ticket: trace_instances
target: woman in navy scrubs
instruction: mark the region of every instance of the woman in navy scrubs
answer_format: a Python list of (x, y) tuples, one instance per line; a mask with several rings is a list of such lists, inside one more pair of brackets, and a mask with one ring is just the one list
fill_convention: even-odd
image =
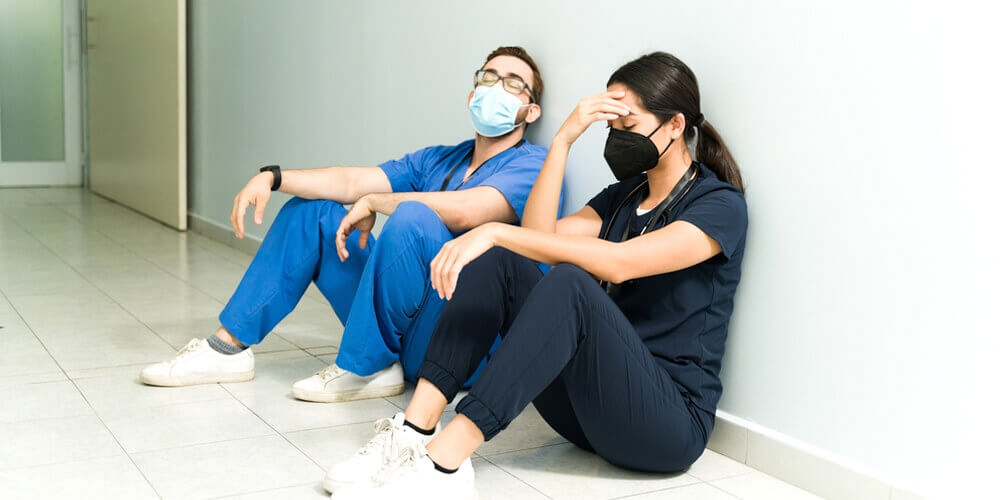
[[(521, 227), (487, 223), (446, 244), (431, 264), (433, 286), (448, 302), (434, 332), (403, 425), (426, 434), (429, 441), (389, 458), (377, 484), (334, 497), (398, 498), (402, 492), (435, 491), (435, 497), (464, 498), (473, 495), (470, 456), (479, 445), (504, 429), (530, 402), (563, 437), (621, 467), (653, 472), (683, 471), (703, 453), (714, 424), (714, 414), (722, 389), (719, 372), (744, 250), (747, 216), (740, 170), (717, 132), (703, 116), (694, 72), (674, 56), (657, 51), (625, 64), (610, 77), (606, 92), (582, 100), (557, 133), (525, 209)], [(559, 197), (569, 150), (574, 141), (594, 122), (606, 122), (609, 128), (604, 157), (617, 179), (573, 215), (557, 220)], [(498, 330), (504, 338), (477, 382), (457, 406), (455, 419), (430, 439), (442, 413), (490, 347)], [(534, 261), (555, 266), (543, 276)], [(695, 160), (687, 145), (697, 143)]]

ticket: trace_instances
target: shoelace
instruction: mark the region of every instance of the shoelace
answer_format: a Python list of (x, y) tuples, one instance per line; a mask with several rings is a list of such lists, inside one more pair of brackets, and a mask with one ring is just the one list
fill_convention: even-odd
[(388, 445), (385, 443), (393, 441), (394, 427), (391, 419), (383, 418), (376, 421), (374, 427), (376, 435), (358, 452), (364, 456), (373, 451), (379, 446), (383, 446), (383, 451), (387, 451)]
[(169, 363), (171, 366), (177, 362), (195, 352), (199, 349), (200, 345), (200, 339), (192, 339), (182, 348), (178, 351), (174, 358), (169, 361)]
[(386, 463), (376, 474), (374, 478), (377, 484), (383, 484), (391, 480), (415, 471), (419, 459), (426, 455), (426, 450), (422, 444), (414, 444), (403, 448), (394, 459)]
[(344, 373), (345, 371), (335, 364), (330, 365), (316, 372), (315, 375), (320, 377), (323, 382), (327, 382), (332, 379), (337, 377)]

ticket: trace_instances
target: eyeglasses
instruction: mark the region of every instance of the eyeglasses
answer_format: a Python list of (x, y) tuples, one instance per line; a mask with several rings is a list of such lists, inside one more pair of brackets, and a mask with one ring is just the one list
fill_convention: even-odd
[(491, 86), (502, 80), (504, 89), (508, 92), (516, 96), (526, 92), (530, 102), (534, 102), (534, 98), (533, 93), (527, 83), (516, 77), (502, 77), (494, 71), (488, 70), (478, 70), (475, 72), (474, 83), (475, 87), (480, 85)]

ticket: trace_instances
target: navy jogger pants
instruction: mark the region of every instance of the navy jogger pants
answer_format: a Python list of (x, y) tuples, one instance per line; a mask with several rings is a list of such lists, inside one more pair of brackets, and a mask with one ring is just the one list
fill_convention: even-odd
[(667, 473), (687, 469), (704, 451), (715, 416), (687, 402), (669, 373), (659, 365), (625, 316), (591, 275), (575, 265), (560, 264), (543, 276), (533, 261), (501, 248), (493, 248), (462, 270), (454, 296), (444, 307), (417, 375), (431, 382), (451, 401), (490, 348), (499, 330), (503, 339), (482, 373), (455, 410), (476, 423), (488, 441), (510, 423), (531, 402), (551, 427), (571, 442), (627, 469)]

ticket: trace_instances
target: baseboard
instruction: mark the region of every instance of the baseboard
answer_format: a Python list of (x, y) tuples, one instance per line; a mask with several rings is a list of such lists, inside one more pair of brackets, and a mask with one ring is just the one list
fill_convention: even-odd
[(251, 255), (255, 254), (261, 243), (261, 239), (253, 236), (247, 235), (242, 239), (237, 238), (234, 233), (232, 227), (215, 222), (199, 215), (188, 212), (188, 230), (223, 244), (245, 252)]
[[(925, 497), (867, 473), (845, 460), (780, 433), (718, 410), (714, 430), (708, 445), (709, 449), (824, 498), (839, 499), (917, 500)], [(231, 227), (210, 220), (195, 214), (188, 213), (189, 230), (213, 240), (253, 255), (262, 241), (258, 238), (249, 235), (243, 239), (236, 238)]]
[(708, 445), (709, 449), (824, 498), (843, 499), (915, 500), (925, 498), (905, 488), (865, 472), (843, 459), (808, 444), (722, 411), (718, 411), (714, 430)]

